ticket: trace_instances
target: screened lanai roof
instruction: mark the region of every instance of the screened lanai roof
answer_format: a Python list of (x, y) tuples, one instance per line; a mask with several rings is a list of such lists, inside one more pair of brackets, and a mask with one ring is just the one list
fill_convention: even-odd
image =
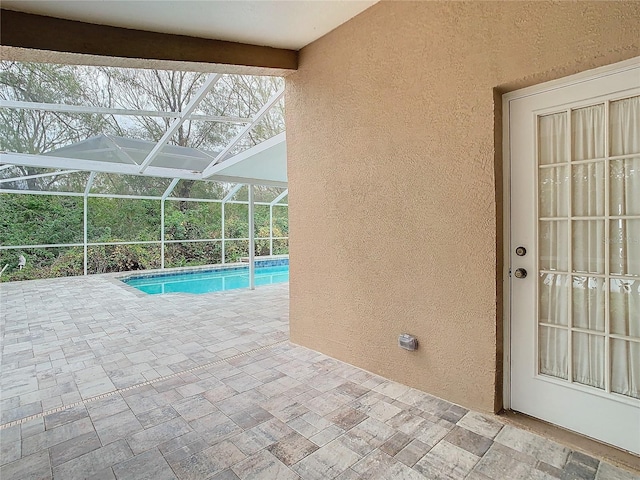
[[(90, 171), (129, 174), (135, 174), (157, 144), (154, 142), (102, 134), (71, 145), (53, 150), (42, 155), (35, 166), (49, 168), (67, 168), (80, 169), (84, 167)], [(281, 133), (245, 151), (213, 165), (209, 179), (234, 183), (287, 184), (285, 134)], [(200, 179), (204, 171), (213, 163), (221, 151), (208, 151), (173, 145), (165, 145), (154, 158), (150, 172), (154, 176), (175, 178)]]
[[(6, 151), (0, 152), (0, 170), (16, 166), (59, 170), (63, 172), (97, 172), (190, 180), (205, 180), (282, 187), (287, 187), (286, 154), (286, 144), (284, 131), (258, 143), (252, 139), (251, 146), (242, 148), (242, 144), (267, 117), (272, 107), (282, 101), (283, 93), (282, 87), (272, 94), (260, 108), (247, 117), (217, 116), (203, 113), (200, 103), (209, 95), (215, 93), (215, 86), (224, 76), (220, 74), (209, 74), (184, 107), (177, 112), (145, 111), (110, 107), (69, 105), (55, 103), (40, 103), (0, 97), (0, 108), (37, 112), (74, 115), (79, 114), (171, 118), (166, 123), (166, 129), (158, 142), (135, 138), (130, 138), (104, 133), (38, 154)], [(235, 134), (231, 140), (209, 149), (188, 147), (171, 144), (179, 128), (191, 122), (209, 122), (233, 124)], [(5, 178), (2, 182), (6, 183), (11, 179)]]
[[(105, 134), (101, 134), (80, 142), (44, 153), (47, 157), (59, 157), (100, 162), (105, 164), (104, 168), (116, 168), (105, 165), (119, 164), (140, 166), (157, 143), (138, 139), (133, 139)], [(193, 148), (171, 145), (166, 145), (158, 154), (154, 161), (154, 166), (174, 169), (178, 166), (182, 169), (201, 173), (215, 158), (219, 152), (207, 152)]]

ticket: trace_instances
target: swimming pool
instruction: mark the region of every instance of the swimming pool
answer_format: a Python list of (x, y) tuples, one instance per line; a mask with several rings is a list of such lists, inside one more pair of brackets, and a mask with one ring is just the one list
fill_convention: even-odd
[[(123, 282), (148, 294), (181, 293), (198, 294), (249, 287), (249, 267), (241, 266), (233, 267), (205, 269), (146, 275), (138, 275), (122, 278)], [(255, 271), (255, 286), (285, 282), (289, 281), (289, 268), (288, 264), (263, 266), (257, 263)]]

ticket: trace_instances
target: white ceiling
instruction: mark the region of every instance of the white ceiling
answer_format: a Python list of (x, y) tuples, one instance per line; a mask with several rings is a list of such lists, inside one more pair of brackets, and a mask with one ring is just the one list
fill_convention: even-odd
[(329, 32), (377, 2), (378, 0), (277, 0), (103, 0), (2, 0), (2, 7), (13, 10), (92, 23), (159, 32), (185, 35), (298, 50)]

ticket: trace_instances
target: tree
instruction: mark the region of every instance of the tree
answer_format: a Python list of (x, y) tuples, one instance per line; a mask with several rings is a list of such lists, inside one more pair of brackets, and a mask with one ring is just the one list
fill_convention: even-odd
[[(101, 84), (108, 91), (109, 106), (129, 109), (179, 112), (183, 110), (202, 86), (208, 74), (192, 72), (104, 68), (99, 70), (105, 79)], [(250, 119), (283, 85), (282, 79), (275, 77), (260, 77), (236, 75), (225, 75), (217, 82), (212, 91), (198, 104), (197, 113), (214, 116), (232, 116)], [(210, 152), (214, 156), (235, 137), (241, 127), (237, 124), (194, 120), (184, 122), (170, 140), (169, 144), (200, 149)], [(130, 118), (128, 123), (117, 121), (120, 135), (158, 142), (170, 125), (173, 119), (141, 116)], [(284, 131), (284, 107), (281, 101), (247, 135), (231, 153), (248, 148)], [(182, 181), (177, 185), (175, 195), (184, 198), (189, 198), (198, 181)], [(227, 193), (220, 190), (219, 195), (223, 196)]]
[[(99, 115), (65, 113), (18, 109), (0, 109), (0, 150), (21, 153), (40, 154), (62, 146), (83, 140), (98, 133), (112, 130), (109, 120)], [(86, 73), (76, 67), (61, 65), (9, 62), (0, 62), (0, 99), (48, 103), (90, 103), (92, 99), (87, 83)], [(56, 182), (77, 182), (87, 175), (66, 175), (24, 180), (28, 189), (45, 189), (53, 187)], [(10, 172), (6, 172), (5, 176), (27, 176), (45, 172), (46, 170), (32, 167), (16, 166)]]
[[(174, 112), (183, 111), (208, 76), (202, 73), (7, 62), (0, 62), (0, 99)], [(74, 114), (22, 109), (0, 109), (0, 150), (23, 153), (40, 154), (81, 141), (101, 133), (158, 141), (174, 119), (159, 117)], [(0, 242), (6, 245), (77, 243), (82, 241), (82, 200), (78, 198), (20, 195), (0, 195), (0, 207), (9, 213), (0, 220)], [(89, 241), (159, 240), (159, 202), (155, 200), (133, 200), (118, 198), (91, 198), (89, 202)], [(197, 114), (251, 118), (283, 86), (280, 78), (224, 75), (197, 108)], [(168, 201), (165, 218), (167, 237), (176, 240), (221, 237), (220, 208), (217, 203)], [(242, 124), (195, 120), (183, 122), (168, 143), (208, 151), (215, 157), (242, 128)], [(154, 245), (91, 246), (89, 270), (97, 272), (155, 266), (159, 265), (159, 249)], [(80, 274), (82, 270), (82, 248), (44, 249), (25, 252), (29, 260), (26, 269), (15, 277), (21, 279), (58, 275)], [(95, 179), (91, 192), (131, 195), (141, 194), (159, 196), (167, 189), (170, 179), (100, 173)], [(168, 266), (219, 261), (221, 254), (219, 242), (174, 243), (166, 249)], [(87, 172), (19, 180), (2, 188), (83, 192), (88, 178)], [(232, 155), (284, 131), (283, 104), (281, 100), (228, 154)], [(217, 182), (180, 180), (172, 195), (183, 198), (223, 198), (233, 186)], [(227, 229), (231, 235), (247, 236), (246, 206), (229, 205)], [(53, 172), (44, 168), (13, 167), (0, 171), (0, 179)], [(281, 189), (258, 187), (255, 200), (272, 200)], [(247, 246), (240, 242), (227, 249), (227, 259), (246, 255)], [(18, 250), (2, 251), (0, 259), (12, 262)], [(239, 200), (247, 200), (247, 189), (243, 188), (234, 197)]]

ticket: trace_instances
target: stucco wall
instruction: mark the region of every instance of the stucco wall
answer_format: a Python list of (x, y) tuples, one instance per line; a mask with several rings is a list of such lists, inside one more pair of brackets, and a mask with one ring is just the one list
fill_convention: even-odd
[[(452, 2), (381, 2), (301, 51), (298, 72), (287, 77), (286, 108), (291, 237), (291, 337), (293, 341), (463, 405), (486, 411), (499, 408), (500, 300), (497, 247), (500, 243), (500, 150), (496, 150), (494, 92), (515, 89), (640, 55), (638, 27), (640, 3)], [(405, 330), (419, 337), (420, 349), (412, 354), (396, 347), (397, 335)]]

